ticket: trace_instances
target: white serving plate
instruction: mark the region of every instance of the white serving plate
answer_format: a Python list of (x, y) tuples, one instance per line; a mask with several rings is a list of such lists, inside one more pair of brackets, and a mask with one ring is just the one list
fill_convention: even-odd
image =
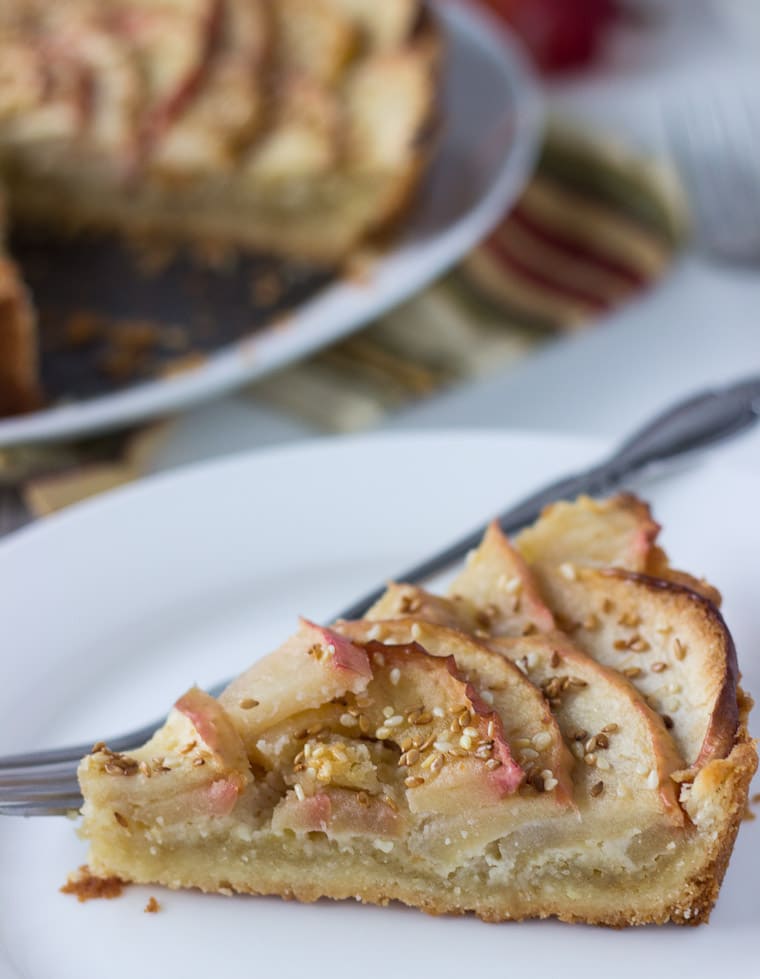
[[(452, 432), (329, 441), (241, 456), (153, 478), (72, 508), (0, 543), (0, 620), (3, 624), (3, 654), (0, 658), (0, 753), (110, 735), (159, 716), (191, 683), (209, 684), (245, 667), (289, 633), (299, 612), (324, 621), (364, 590), (455, 537), (554, 476), (597, 458), (603, 447), (595, 441), (529, 434)], [(757, 882), (760, 877), (760, 821), (744, 824), (711, 924), (696, 929), (646, 928), (621, 932), (549, 922), (488, 926), (472, 918), (432, 918), (397, 905), (383, 910), (344, 902), (304, 906), (269, 898), (207, 896), (142, 887), (129, 888), (119, 900), (80, 904), (57, 889), (87, 855), (71, 821), (61, 818), (26, 820), (0, 817), (0, 979), (134, 979), (138, 976), (204, 979), (221, 974), (294, 977), (347, 975), (378, 979), (424, 974), (438, 977), (531, 975), (554, 969), (567, 979), (687, 975), (692, 979), (712, 979), (729, 964), (744, 976), (757, 975)], [(665, 527), (664, 543), (676, 564), (708, 576), (720, 586), (748, 690), (760, 691), (757, 613), (760, 478), (706, 465), (644, 487)], [(152, 893), (162, 902), (162, 913), (147, 916), (142, 910)]]
[(442, 139), (432, 171), (424, 183), (403, 235), (372, 269), (367, 282), (338, 281), (301, 306), (284, 322), (216, 351), (197, 368), (172, 377), (156, 379), (117, 392), (0, 421), (0, 447), (27, 442), (68, 438), (124, 425), (184, 408), (256, 379), (358, 328), (420, 290), (463, 257), (493, 226), (518, 195), (532, 169), (541, 129), (540, 99), (533, 75), (520, 49), (504, 30), (470, 3), (448, 0), (435, 5), (445, 30), (448, 46), (444, 82)]

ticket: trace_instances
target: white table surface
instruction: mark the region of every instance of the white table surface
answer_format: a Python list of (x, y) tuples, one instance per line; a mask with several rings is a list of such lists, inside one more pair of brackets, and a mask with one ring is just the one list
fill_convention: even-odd
[[(657, 409), (699, 387), (724, 383), (760, 371), (760, 272), (716, 265), (688, 253), (656, 288), (587, 331), (553, 344), (500, 375), (435, 397), (385, 421), (387, 429), (458, 427), (513, 427), (619, 437)], [(760, 43), (760, 30), (737, 31), (735, 17), (750, 12), (750, 26), (760, 27), (760, 5), (726, 0), (711, 5), (707, 0), (674, 0), (665, 6), (648, 4), (666, 15), (655, 32), (648, 28), (626, 29), (612, 39), (602, 65), (589, 74), (553, 85), (548, 93), (549, 105), (562, 115), (590, 123), (656, 157), (664, 153), (664, 119), (683, 92), (710, 83), (728, 84), (756, 68), (747, 37)], [(236, 451), (314, 437), (314, 430), (259, 405), (249, 391), (198, 408), (179, 419), (155, 466), (162, 468)], [(758, 430), (718, 450), (731, 462), (760, 469), (760, 425)]]

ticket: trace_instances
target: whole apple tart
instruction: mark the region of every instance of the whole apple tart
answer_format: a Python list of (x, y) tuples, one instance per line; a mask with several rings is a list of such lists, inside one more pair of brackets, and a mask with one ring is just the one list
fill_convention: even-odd
[[(441, 34), (422, 0), (122, 0), (3, 0), (0, 4), (0, 176), (12, 222), (31, 227), (112, 232), (152, 243), (193, 243), (211, 251), (231, 246), (333, 268), (370, 236), (389, 230), (402, 218), (430, 158), (437, 134)], [(12, 309), (6, 301), (0, 311), (0, 415), (29, 410), (39, 403), (33, 311), (14, 279)]]

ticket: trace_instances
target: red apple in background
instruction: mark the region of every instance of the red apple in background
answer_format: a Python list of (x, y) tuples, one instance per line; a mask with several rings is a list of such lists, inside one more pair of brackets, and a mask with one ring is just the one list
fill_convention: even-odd
[(488, 7), (498, 16), (507, 22), (516, 34), (521, 38), (541, 69), (548, 72), (580, 67), (589, 63), (594, 56), (605, 30), (619, 12), (618, 0), (474, 0)]

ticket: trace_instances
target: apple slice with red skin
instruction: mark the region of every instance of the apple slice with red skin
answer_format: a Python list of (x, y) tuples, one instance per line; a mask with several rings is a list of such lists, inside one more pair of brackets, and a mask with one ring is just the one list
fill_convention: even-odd
[(299, 798), (294, 791), (288, 792), (275, 809), (272, 818), (272, 829), (276, 832), (288, 830), (300, 835), (312, 832), (324, 832), (330, 838), (365, 836), (375, 839), (397, 839), (403, 831), (403, 819), (397, 808), (383, 799), (360, 792), (340, 788), (328, 787), (311, 796)]
[(739, 721), (737, 697), (738, 669), (734, 645), (719, 611), (708, 599), (676, 583), (620, 570), (576, 567), (570, 576), (559, 574), (547, 576), (544, 587), (549, 600), (563, 626), (572, 634), (573, 642), (600, 663), (624, 673), (652, 707), (666, 719), (671, 734), (687, 763), (698, 767), (717, 757), (725, 757), (733, 745)]
[(253, 779), (244, 745), (229, 717), (217, 700), (198, 688), (192, 688), (177, 701), (166, 722), (144, 746), (126, 754), (113, 753), (103, 746), (84, 759), (80, 767), (79, 776), (87, 798), (106, 800), (123, 816), (139, 818), (142, 807), (167, 819), (178, 820), (195, 814), (218, 818), (229, 814)]
[(468, 806), (495, 804), (516, 791), (524, 780), (524, 772), (514, 761), (504, 737), (501, 719), (479, 696), (474, 687), (461, 677), (453, 657), (433, 656), (415, 642), (392, 645), (370, 640), (365, 646), (373, 668), (373, 678), (363, 698), (361, 710), (370, 725), (370, 736), (396, 745), (403, 751), (399, 762), (406, 773), (404, 780), (408, 803), (412, 811), (457, 812)]
[(514, 545), (528, 564), (542, 588), (545, 577), (555, 573), (563, 564), (605, 568), (616, 568), (661, 578), (686, 586), (701, 594), (716, 605), (720, 604), (720, 593), (707, 582), (671, 567), (667, 555), (656, 543), (661, 527), (653, 518), (649, 505), (631, 493), (621, 493), (604, 500), (581, 496), (574, 501), (561, 501), (546, 507), (536, 523), (522, 531), (515, 539)]
[(546, 634), (554, 629), (554, 619), (541, 594), (538, 585), (521, 555), (514, 549), (495, 521), (489, 526), (479, 547), (469, 555), (464, 569), (450, 585), (449, 597), (460, 612), (461, 619), (467, 630), (478, 636), (518, 636), (537, 631)]
[[(504, 737), (501, 719), (478, 695), (475, 689), (459, 675), (454, 657), (433, 657), (416, 643), (391, 646), (371, 641), (366, 647), (372, 661), (375, 675), (367, 693), (374, 701), (365, 711), (379, 725), (374, 734), (389, 732), (382, 738), (400, 745), (406, 736), (421, 729), (426, 735), (423, 745), (434, 734), (438, 735), (414, 763), (407, 765), (407, 798), (411, 812), (453, 813), (481, 805), (493, 805), (515, 792), (523, 782), (524, 772), (513, 759)], [(422, 717), (433, 715), (430, 725), (407, 724), (416, 706), (422, 707)], [(393, 706), (396, 713), (387, 719), (378, 707)], [(392, 729), (387, 722), (400, 715), (406, 722)], [(478, 745), (490, 745), (493, 749), (478, 758)], [(463, 733), (452, 735), (450, 730), (454, 722)], [(399, 680), (393, 684), (394, 669), (399, 671)], [(435, 716), (435, 710), (444, 711), (442, 719)], [(469, 723), (462, 725), (460, 719), (466, 714)], [(443, 767), (437, 768), (436, 759), (441, 759)], [(435, 760), (427, 767), (430, 758)]]
[[(487, 698), (488, 710), (495, 710), (501, 719), (505, 738), (514, 755), (516, 745), (530, 743), (531, 750), (520, 763), (528, 781), (558, 807), (572, 806), (572, 771), (574, 760), (563, 740), (562, 735), (542, 693), (513, 662), (495, 653), (481, 642), (462, 632), (417, 618), (401, 618), (375, 623), (368, 621), (338, 623), (337, 628), (356, 641), (373, 638), (385, 643), (398, 644), (416, 640), (427, 652), (439, 657), (453, 656), (459, 675), (479, 691), (481, 700)], [(425, 604), (418, 611), (423, 615)]]
[(265, 730), (294, 715), (326, 704), (348, 693), (359, 693), (367, 688), (372, 672), (366, 651), (338, 633), (302, 619), (300, 629), (277, 650), (256, 662), (250, 669), (234, 680), (220, 696), (220, 702), (231, 717), (249, 752), (253, 751), (257, 739)]

